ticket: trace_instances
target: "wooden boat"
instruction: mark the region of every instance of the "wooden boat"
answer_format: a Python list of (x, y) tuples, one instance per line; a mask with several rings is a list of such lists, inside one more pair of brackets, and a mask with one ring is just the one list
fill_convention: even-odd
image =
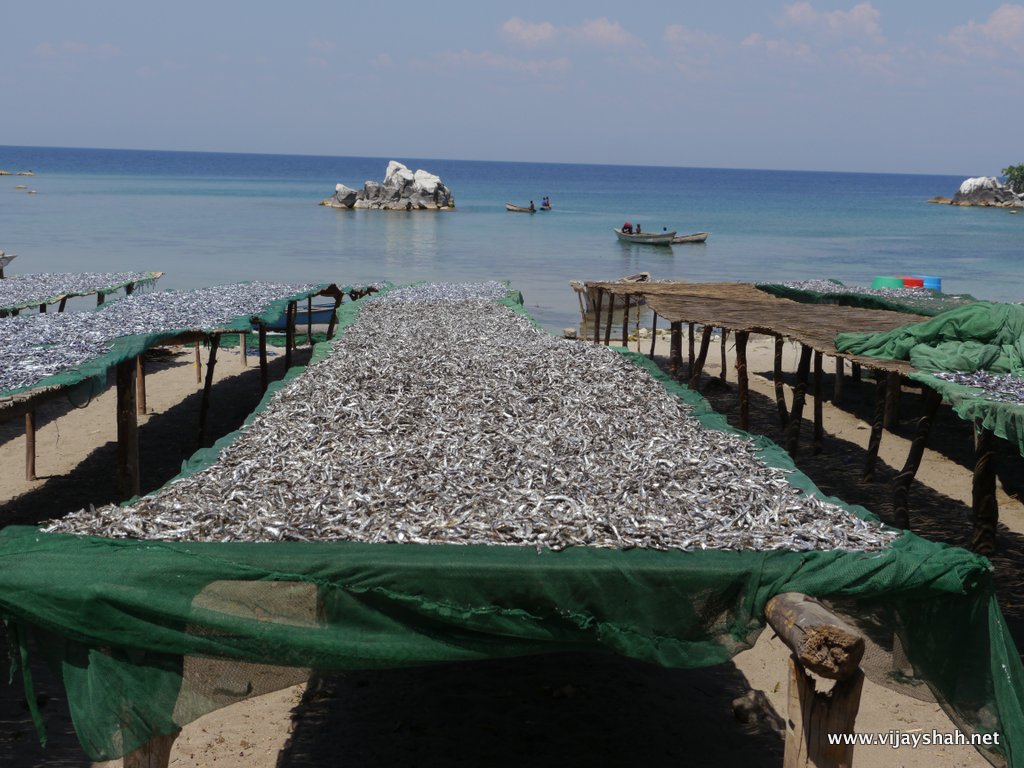
[(518, 206), (514, 204), (510, 203), (505, 203), (506, 211), (510, 212), (529, 213), (535, 213), (536, 209), (531, 209), (530, 207), (526, 207)]
[(552, 207), (551, 205), (544, 205), (542, 204), (539, 208), (538, 210), (543, 211), (549, 211), (553, 208)]
[(679, 235), (674, 238), (672, 242), (675, 243), (704, 243), (707, 239), (710, 233), (708, 232), (699, 232), (685, 235)]
[(624, 232), (619, 228), (614, 228), (613, 230), (620, 241), (629, 243), (670, 246), (676, 235), (676, 231), (655, 232), (651, 233), (643, 232), (639, 234)]

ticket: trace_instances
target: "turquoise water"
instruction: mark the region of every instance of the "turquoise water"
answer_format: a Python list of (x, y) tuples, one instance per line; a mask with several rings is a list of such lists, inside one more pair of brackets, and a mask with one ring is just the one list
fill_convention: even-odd
[[(482, 162), (396, 158), (410, 167), (437, 173), (454, 194), (458, 210), (452, 213), (343, 211), (317, 206), (341, 182), (358, 189), (366, 179), (381, 180), (389, 158), (360, 158), (0, 147), (0, 169), (35, 171), (36, 177), (0, 176), (0, 249), (20, 255), (7, 272), (155, 270), (166, 272), (162, 288), (189, 288), (250, 279), (360, 283), (380, 281), (507, 279), (524, 294), (530, 312), (553, 332), (578, 323), (578, 303), (567, 282), (574, 279), (607, 279), (647, 270), (656, 278), (759, 281), (830, 278), (867, 286), (875, 275), (920, 274), (941, 276), (944, 291), (1003, 301), (1024, 301), (1020, 280), (1024, 214), (927, 204), (928, 197), (954, 194), (963, 177), (942, 176)], [(627, 219), (649, 230), (711, 231), (707, 244), (667, 248), (619, 244), (611, 230)], [(523, 204), (550, 195), (555, 210), (531, 216), (504, 212), (505, 201)], [(14, 189), (24, 183), (38, 194)]]

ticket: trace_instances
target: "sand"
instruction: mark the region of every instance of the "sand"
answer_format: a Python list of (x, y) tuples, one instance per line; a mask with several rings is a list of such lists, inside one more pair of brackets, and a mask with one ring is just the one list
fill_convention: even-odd
[[(787, 649), (767, 630), (753, 647), (727, 664), (704, 670), (668, 670), (604, 654), (562, 655), (327, 676), (216, 711), (185, 727), (172, 752), (171, 766), (267, 767), (339, 765), (640, 765), (718, 764), (781, 765), (782, 742), (776, 731), (785, 710)], [(114, 394), (110, 389), (87, 405), (53, 402), (38, 412), (37, 481), (25, 481), (22, 420), (0, 424), (0, 514), (5, 523), (30, 524), (77, 508), (115, 500)], [(874, 483), (859, 481), (875, 387), (869, 382), (849, 383), (842, 407), (832, 406), (829, 376), (824, 407), (826, 439), (821, 455), (811, 454), (809, 426), (796, 462), (827, 492), (866, 506), (885, 518), (889, 512), (889, 484), (906, 457), (915, 409), (908, 405), (897, 435), (885, 433)], [(139, 418), (143, 491), (166, 483), (196, 446), (200, 390), (190, 348), (150, 362), (147, 389), (149, 413)], [(911, 494), (912, 526), (929, 536), (960, 545), (968, 541), (972, 450), (969, 427), (943, 409)], [(44, 668), (37, 668), (37, 693), (50, 735), (50, 746), (42, 750), (35, 737), (19, 684), (0, 686), (0, 766), (89, 766), (74, 736), (61, 690)], [(896, 692), (866, 681), (856, 730), (953, 733), (954, 726), (936, 703)], [(211, 410), (210, 440), (237, 427), (259, 400), (259, 373), (252, 356), (245, 368), (236, 350), (220, 350)], [(996, 558), (1001, 599), (1015, 636), (1022, 626), (1021, 588), (1014, 576), (1024, 559), (1024, 506), (1000, 487), (1000, 553)], [(858, 747), (854, 757), (859, 766), (987, 766), (971, 747)], [(772, 340), (754, 336), (749, 346), (754, 431), (780, 439), (771, 380)], [(706, 397), (736, 423), (735, 371), (727, 370), (728, 383), (720, 383), (717, 346), (704, 376)], [(733, 713), (733, 699), (760, 690), (767, 704), (751, 722), (740, 722)], [(787, 344), (785, 371), (795, 371), (796, 346)], [(1005, 456), (1007, 478), (1019, 469), (1018, 457)], [(271, 378), (282, 376), (282, 356), (278, 354)], [(657, 353), (668, 354), (663, 339)]]

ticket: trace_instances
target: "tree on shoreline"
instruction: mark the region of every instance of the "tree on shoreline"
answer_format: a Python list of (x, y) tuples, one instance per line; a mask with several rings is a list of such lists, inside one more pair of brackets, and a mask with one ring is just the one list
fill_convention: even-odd
[(1007, 185), (1013, 192), (1018, 193), (1024, 192), (1024, 164), (1020, 165), (1010, 166), (1001, 171), (1006, 180)]

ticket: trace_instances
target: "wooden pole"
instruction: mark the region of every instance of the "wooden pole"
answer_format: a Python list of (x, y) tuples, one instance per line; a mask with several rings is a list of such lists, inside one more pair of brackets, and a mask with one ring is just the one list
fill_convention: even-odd
[(737, 386), (740, 410), (740, 428), (745, 431), (749, 431), (749, 386), (746, 351), (749, 335), (749, 331), (737, 331), (735, 339), (736, 347), (736, 358)]
[(797, 373), (797, 380), (794, 387), (793, 404), (786, 430), (786, 448), (790, 455), (795, 455), (798, 450), (803, 408), (805, 403), (807, 385), (809, 377), (812, 351), (810, 347), (802, 344)]
[(604, 344), (609, 347), (610, 344), (610, 339), (613, 316), (613, 312), (615, 300), (614, 294), (609, 293), (609, 297), (608, 311), (605, 328), (605, 333)]
[(628, 335), (630, 314), (631, 302), (631, 297), (628, 293), (623, 296), (624, 302), (622, 328), (622, 346), (628, 348)]
[(894, 480), (893, 487), (893, 519), (896, 526), (903, 529), (910, 529), (908, 504), (909, 490), (921, 462), (934, 418), (942, 399), (938, 392), (926, 387), (923, 394), (925, 401), (923, 414), (918, 421), (917, 431), (910, 448), (904, 467)]
[(194, 358), (195, 358), (194, 362), (196, 373), (196, 383), (198, 384), (202, 383), (202, 368), (200, 350), (200, 343), (198, 339), (195, 343)]
[(998, 504), (996, 496), (995, 450), (996, 446), (995, 437), (991, 430), (985, 428), (979, 423), (975, 423), (976, 453), (972, 489), (972, 515), (974, 524), (970, 549), (978, 554), (989, 555), (995, 552), (998, 520)]
[(855, 383), (859, 383), (861, 380), (861, 365), (857, 363), (851, 363), (851, 378)]
[(39, 305), (39, 310), (40, 314), (43, 314), (47, 312), (47, 306), (44, 302)]
[(688, 360), (687, 373), (688, 377), (692, 376), (694, 370), (695, 360), (695, 323), (688, 323)]
[(60, 301), (58, 309), (58, 313), (63, 313), (65, 309), (67, 300), (67, 296), (63, 296)]
[(217, 353), (220, 341), (220, 334), (212, 334), (210, 341), (210, 348), (207, 365), (206, 377), (201, 402), (198, 445), (202, 446), (205, 444), (206, 436), (206, 426)]
[(294, 346), (297, 302), (289, 302), (286, 312), (285, 355), (285, 369), (290, 370), (292, 362), (292, 350)]
[(725, 382), (727, 379), (727, 341), (729, 333), (728, 329), (723, 327), (721, 329), (721, 336), (720, 341), (721, 347), (720, 352), (721, 356), (720, 361), (720, 372), (719, 377), (721, 381)]
[(172, 747), (180, 731), (168, 736), (159, 735), (152, 737), (150, 741), (138, 749), (124, 756), (123, 761), (124, 768), (168, 768)]
[(813, 454), (821, 454), (823, 438), (823, 354), (815, 349), (814, 356), (814, 371), (813, 375), (814, 395), (814, 417), (813, 440)]
[(238, 334), (240, 349), (240, 363), (243, 368), (247, 366), (247, 332), (241, 332)]
[(310, 347), (313, 346), (313, 303), (312, 295), (307, 297), (307, 313), (308, 317), (307, 328), (307, 340)]
[(836, 356), (835, 361), (835, 373), (833, 399), (833, 404), (838, 405), (843, 402), (844, 394), (845, 362), (844, 358)]
[(695, 390), (699, 389), (700, 378), (705, 364), (710, 345), (711, 338), (713, 330), (712, 326), (704, 326), (699, 353), (693, 367), (688, 384), (688, 386), (691, 390)]
[(900, 412), (901, 388), (901, 377), (899, 373), (895, 372), (888, 372), (886, 375), (886, 383), (888, 390), (886, 401), (886, 406), (884, 420), (885, 426), (890, 432), (895, 432), (899, 426)]
[(876, 381), (876, 391), (875, 408), (869, 440), (864, 476), (864, 480), (872, 479), (879, 451), (884, 425), (885, 402), (887, 395), (887, 388), (884, 378), (880, 377)]
[(105, 301), (105, 294), (101, 292), (97, 292), (97, 306), (101, 306)]
[(129, 282), (125, 287), (126, 296), (132, 295), (134, 290), (135, 285), (134, 282)]
[(674, 377), (679, 377), (682, 361), (682, 337), (681, 322), (674, 321), (670, 323), (670, 374)]
[(343, 300), (344, 295), (339, 292), (334, 298), (335, 302), (334, 309), (329, 322), (327, 332), (327, 339), (329, 340), (333, 338), (336, 326), (337, 318), (337, 312)]
[(785, 394), (782, 365), (783, 358), (784, 340), (781, 336), (776, 336), (774, 342), (774, 372), (773, 377), (777, 408), (779, 415), (781, 428), (785, 429), (788, 423), (788, 412), (785, 399)]
[(817, 600), (801, 593), (789, 592), (773, 596), (765, 605), (765, 616), (768, 623), (780, 638), (790, 649), (803, 667), (823, 677), (836, 680), (846, 679), (854, 675), (857, 671), (865, 650), (865, 642), (860, 633), (833, 613)]
[(653, 312), (652, 326), (651, 331), (651, 343), (648, 357), (653, 360), (655, 356), (655, 352), (657, 335), (657, 326), (658, 316), (656, 312)]
[(258, 325), (259, 351), (259, 357), (261, 376), (261, 391), (266, 393), (269, 383), (269, 375), (267, 357), (267, 347), (266, 326), (262, 321)]
[(136, 406), (138, 415), (145, 415), (147, 410), (146, 385), (145, 375), (144, 354), (140, 354), (136, 359)]
[(600, 326), (603, 298), (603, 292), (601, 289), (597, 289), (594, 304), (594, 343), (596, 344), (600, 343)]
[(138, 495), (140, 490), (138, 429), (137, 425), (135, 375), (135, 361), (129, 359), (118, 364), (116, 368), (117, 388), (117, 399), (116, 414), (118, 449), (118, 487), (121, 501), (127, 500)]
[(36, 469), (36, 414), (33, 409), (25, 413), (25, 428), (26, 442), (25, 465), (25, 474), (26, 480), (31, 481), (37, 480)]

